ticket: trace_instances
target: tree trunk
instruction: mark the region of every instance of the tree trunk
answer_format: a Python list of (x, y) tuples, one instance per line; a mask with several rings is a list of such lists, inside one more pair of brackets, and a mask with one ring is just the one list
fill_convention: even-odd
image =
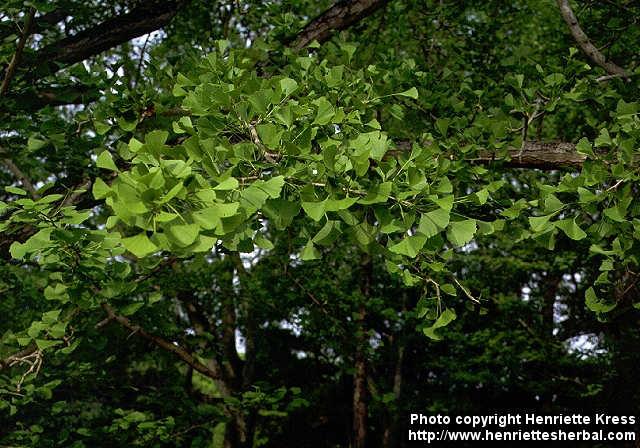
[[(405, 332), (407, 322), (404, 321), (400, 330), (395, 336), (392, 332), (389, 337), (389, 346), (396, 348), (396, 363), (393, 371), (392, 390), (394, 400), (391, 406), (387, 406), (385, 410), (382, 444), (382, 448), (395, 448), (398, 444), (398, 439), (400, 432), (398, 429), (399, 417), (399, 408), (402, 389), (403, 378), (402, 371), (407, 342), (407, 338)], [(407, 294), (405, 290), (402, 299), (402, 315), (405, 316), (407, 311)]]
[(356, 344), (354, 364), (355, 370), (354, 379), (353, 402), (353, 444), (354, 448), (365, 448), (367, 436), (367, 418), (368, 414), (367, 399), (367, 347), (368, 343), (366, 323), (365, 322), (367, 314), (366, 304), (371, 295), (372, 271), (372, 261), (369, 255), (365, 255), (362, 259), (360, 284), (361, 294), (356, 324)]

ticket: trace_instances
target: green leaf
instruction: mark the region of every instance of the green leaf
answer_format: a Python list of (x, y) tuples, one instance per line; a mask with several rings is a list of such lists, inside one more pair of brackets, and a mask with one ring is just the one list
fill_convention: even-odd
[(144, 302), (135, 302), (127, 305), (120, 309), (120, 313), (125, 316), (129, 316), (132, 315), (144, 306)]
[(151, 151), (160, 151), (164, 145), (169, 135), (168, 131), (159, 130), (155, 130), (150, 132), (145, 135), (145, 143)]
[(28, 194), (27, 193), (24, 189), (12, 186), (7, 186), (3, 188), (9, 193), (15, 194), (18, 195), (25, 196)]
[(345, 198), (337, 200), (338, 199), (327, 199), (325, 206), (326, 211), (333, 211), (335, 212), (348, 209), (358, 201), (358, 197), (353, 197), (349, 198)]
[(435, 332), (436, 330), (446, 326), (457, 318), (455, 311), (449, 308), (443, 311), (443, 312), (433, 324), (432, 326), (423, 329), (423, 333), (428, 337), (434, 340), (440, 340), (443, 338)]
[(43, 313), (42, 317), (42, 321), (48, 324), (56, 323), (61, 313), (61, 309), (56, 309), (58, 310), (54, 310)]
[(97, 157), (96, 164), (97, 167), (113, 171), (118, 171), (118, 170), (113, 160), (111, 153), (108, 151), (104, 151)]
[(489, 190), (485, 188), (475, 192), (475, 195), (479, 205), (483, 205), (486, 203), (489, 196)]
[(462, 246), (466, 244), (471, 241), (476, 231), (477, 227), (476, 221), (473, 219), (468, 219), (463, 221), (458, 221), (450, 223), (449, 228), (447, 232), (447, 238), (453, 245), (457, 247)]
[(446, 294), (453, 296), (457, 296), (457, 290), (456, 292), (455, 286), (449, 283), (444, 284), (440, 285), (440, 290)]
[(582, 240), (588, 235), (576, 224), (575, 219), (568, 218), (554, 222), (555, 226), (560, 229), (570, 238), (574, 240)]
[(328, 220), (322, 228), (312, 239), (313, 242), (320, 245), (328, 246), (334, 242), (341, 232), (340, 228), (341, 222), (339, 221)]
[(441, 208), (421, 215), (418, 231), (428, 238), (434, 236), (446, 228), (450, 220), (450, 212)]
[(547, 195), (544, 201), (544, 210), (548, 213), (555, 212), (563, 208), (564, 206), (563, 202), (558, 199), (555, 195), (551, 194)]
[(426, 241), (427, 237), (423, 235), (418, 234), (406, 237), (398, 243), (388, 247), (391, 252), (406, 256), (411, 258), (415, 258), (418, 254), (424, 245)]
[(624, 212), (620, 212), (620, 207), (616, 206), (612, 207), (604, 210), (604, 215), (608, 217), (610, 219), (616, 222), (623, 222), (625, 221)]
[(143, 232), (135, 236), (121, 239), (125, 248), (139, 258), (142, 258), (148, 255), (157, 251), (158, 247), (154, 243), (150, 241), (145, 232)]
[(604, 129), (601, 129), (599, 134), (597, 138), (595, 139), (594, 143), (596, 147), (611, 146), (613, 145), (613, 141), (607, 129), (603, 128)]
[(335, 110), (332, 104), (324, 97), (321, 97), (313, 102), (318, 108), (317, 111), (316, 116), (312, 124), (325, 125), (329, 123), (335, 114)]
[(175, 243), (181, 247), (185, 247), (190, 245), (194, 243), (198, 237), (200, 228), (197, 224), (181, 224), (177, 225), (169, 226), (165, 229), (165, 233), (169, 239), (171, 241)]
[(585, 292), (585, 304), (591, 311), (601, 313), (606, 313), (614, 309), (618, 305), (614, 302), (607, 302), (602, 300), (598, 298), (593, 288), (589, 287)]
[(44, 295), (47, 300), (56, 301), (60, 302), (65, 303), (69, 300), (69, 295), (67, 291), (67, 287), (61, 283), (57, 283), (54, 285), (48, 285), (44, 290)]
[(580, 139), (576, 145), (576, 151), (580, 153), (593, 156), (594, 155), (591, 143), (589, 141), (586, 137), (584, 137)]
[(265, 236), (260, 233), (259, 233), (254, 237), (254, 242), (258, 247), (266, 250), (270, 250), (274, 248), (274, 244), (272, 242), (265, 238)]
[(46, 145), (46, 141), (30, 136), (28, 139), (27, 143), (27, 147), (29, 151), (35, 151), (41, 148)]
[(265, 145), (270, 149), (277, 149), (280, 145), (280, 140), (283, 130), (277, 126), (271, 123), (266, 123), (255, 126), (261, 141)]
[(302, 207), (308, 216), (312, 218), (315, 221), (319, 221), (323, 217), (326, 212), (326, 200), (318, 202), (302, 202)]
[(292, 222), (294, 217), (297, 216), (300, 210), (300, 204), (298, 203), (278, 198), (279, 199), (268, 200), (264, 205), (262, 209), (263, 213), (274, 223), (277, 229), (283, 229), (289, 226)]
[(548, 228), (548, 224), (550, 219), (555, 215), (553, 214), (537, 217), (529, 217), (529, 222), (531, 229), (535, 232), (540, 232)]
[(359, 204), (370, 205), (370, 204), (381, 203), (387, 202), (392, 189), (392, 182), (384, 182), (374, 186), (374, 187), (370, 189), (366, 196), (358, 201)]
[(411, 87), (411, 88), (402, 92), (396, 93), (393, 95), (408, 97), (414, 99), (418, 99), (418, 92), (416, 88), (417, 87)]
[(9, 251), (11, 255), (14, 259), (19, 260), (23, 259), (27, 252), (27, 249), (24, 244), (21, 243), (17, 241), (14, 241), (11, 245), (9, 249)]
[(92, 192), (95, 199), (102, 199), (106, 197), (110, 193), (111, 189), (101, 178), (97, 178), (93, 185)]
[(306, 261), (320, 259), (321, 255), (317, 248), (316, 248), (311, 240), (309, 240), (303, 249), (300, 255), (302, 261)]
[(452, 209), (454, 201), (454, 195), (448, 195), (443, 197), (437, 198), (439, 197), (433, 197), (433, 202), (443, 209), (449, 211)]
[(294, 80), (290, 78), (284, 78), (280, 80), (280, 86), (282, 90), (282, 91), (285, 95), (289, 95), (295, 91), (298, 87), (298, 83)]
[(221, 182), (216, 186), (212, 189), (216, 190), (221, 191), (233, 190), (237, 188), (238, 188), (239, 184), (237, 180), (233, 177), (229, 177)]
[(35, 340), (37, 346), (40, 350), (44, 350), (63, 343), (59, 340), (52, 340), (36, 339), (36, 342)]
[(282, 188), (285, 182), (284, 176), (280, 175), (272, 178), (265, 182), (256, 183), (256, 186), (260, 188), (272, 199), (276, 199), (280, 196)]

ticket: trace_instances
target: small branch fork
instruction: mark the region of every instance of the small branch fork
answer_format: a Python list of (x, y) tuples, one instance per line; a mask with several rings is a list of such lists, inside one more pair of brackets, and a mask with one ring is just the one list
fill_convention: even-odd
[(3, 360), (0, 360), (0, 370), (13, 367), (20, 365), (27, 365), (28, 368), (22, 375), (16, 386), (16, 391), (19, 395), (21, 388), (26, 378), (30, 374), (37, 376), (43, 364), (43, 354), (42, 350), (38, 349), (36, 345), (32, 345), (19, 352)]

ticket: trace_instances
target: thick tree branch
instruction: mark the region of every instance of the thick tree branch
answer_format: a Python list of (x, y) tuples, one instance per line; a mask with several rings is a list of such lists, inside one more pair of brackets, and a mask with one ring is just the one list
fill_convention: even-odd
[(30, 36), (33, 23), (33, 19), (36, 11), (32, 6), (27, 13), (25, 19), (23, 32), (18, 42), (16, 50), (6, 70), (4, 79), (0, 87), (0, 97), (4, 96), (8, 90), (11, 81), (20, 62), (24, 48), (29, 37)]
[(567, 24), (573, 36), (581, 50), (595, 63), (604, 69), (611, 75), (616, 75), (627, 79), (628, 75), (624, 69), (612, 62), (606, 60), (604, 56), (591, 42), (580, 26), (578, 21), (570, 5), (569, 0), (557, 0), (558, 7), (564, 20)]
[(180, 9), (186, 2), (185, 0), (146, 0), (135, 7), (129, 12), (107, 20), (98, 25), (49, 45), (37, 53), (37, 58), (34, 65), (47, 65), (53, 73), (62, 67), (76, 63), (140, 36), (160, 28), (169, 23)]
[(306, 46), (315, 40), (321, 43), (326, 41), (337, 31), (345, 29), (364, 18), (372, 14), (377, 10), (386, 4), (390, 0), (347, 0), (345, 1), (339, 1), (334, 5), (308, 24), (305, 27), (301, 32), (297, 34), (289, 45), (290, 47), (298, 50)]
[[(562, 142), (554, 143), (545, 143), (533, 141), (527, 141), (522, 149), (510, 149), (508, 152), (509, 159), (503, 162), (504, 166), (514, 168), (523, 168), (547, 170), (566, 169), (580, 169), (586, 159), (585, 155), (577, 152), (574, 144)], [(481, 151), (476, 159), (469, 159), (470, 162), (476, 162), (486, 164), (500, 161), (500, 159), (496, 159), (494, 155), (485, 151)]]
[[(574, 144), (565, 142), (545, 143), (534, 141), (527, 141), (522, 148), (510, 148), (508, 151), (508, 158), (503, 159), (488, 151), (484, 150), (479, 151), (475, 158), (464, 159), (471, 163), (488, 164), (496, 162), (501, 163), (506, 167), (513, 168), (522, 168), (548, 170), (565, 169), (580, 169), (586, 159), (585, 155), (577, 152)], [(397, 142), (398, 151), (410, 151), (412, 142), (404, 141)], [(394, 155), (397, 151), (389, 151), (388, 155)]]

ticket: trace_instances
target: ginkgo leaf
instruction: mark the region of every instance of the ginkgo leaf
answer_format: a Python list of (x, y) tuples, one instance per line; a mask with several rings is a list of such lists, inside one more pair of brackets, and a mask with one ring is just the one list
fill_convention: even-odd
[(143, 232), (135, 236), (121, 239), (125, 248), (139, 258), (142, 258), (148, 255), (157, 251), (158, 247), (147, 237), (146, 233)]
[(576, 224), (575, 219), (569, 218), (554, 222), (555, 226), (560, 229), (570, 238), (574, 240), (582, 240), (588, 235)]
[(456, 247), (464, 245), (471, 241), (476, 231), (477, 227), (476, 221), (473, 219), (468, 219), (463, 221), (458, 221), (450, 223), (447, 233), (447, 237), (450, 242)]

